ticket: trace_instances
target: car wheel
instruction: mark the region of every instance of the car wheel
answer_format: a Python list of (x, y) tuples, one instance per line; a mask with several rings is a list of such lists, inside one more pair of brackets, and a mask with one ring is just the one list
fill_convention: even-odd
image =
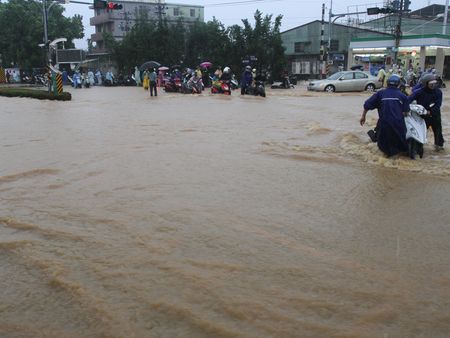
[(365, 89), (366, 91), (370, 92), (374, 92), (375, 90), (375, 85), (372, 84), (368, 84)]
[(325, 87), (324, 91), (330, 93), (336, 92), (335, 91), (335, 87), (333, 85), (329, 85)]

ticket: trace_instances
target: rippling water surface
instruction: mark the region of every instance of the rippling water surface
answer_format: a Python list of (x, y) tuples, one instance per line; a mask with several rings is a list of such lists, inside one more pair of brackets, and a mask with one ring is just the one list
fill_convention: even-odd
[[(73, 101), (66, 103), (0, 97), (0, 337), (8, 337), (384, 337), (449, 337), (450, 329), (450, 152), (436, 153), (427, 145), (424, 159), (415, 161), (400, 157), (387, 160), (370, 141), (358, 121), (367, 94), (314, 94), (299, 90), (269, 93), (268, 98), (241, 97), (235, 92), (231, 97), (204, 95), (200, 97), (161, 93), (155, 100), (139, 88), (94, 88), (73, 91)], [(444, 137), (450, 139), (449, 100), (443, 107)], [(369, 125), (375, 125), (376, 112), (370, 112)]]

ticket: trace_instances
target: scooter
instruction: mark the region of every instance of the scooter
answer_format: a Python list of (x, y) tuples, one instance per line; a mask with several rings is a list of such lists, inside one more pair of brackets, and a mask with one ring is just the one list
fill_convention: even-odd
[(271, 89), (288, 89), (295, 88), (293, 84), (290, 83), (289, 77), (285, 77), (283, 81), (282, 82), (276, 81), (278, 82), (273, 82), (272, 86), (271, 84)]
[(266, 97), (266, 94), (264, 84), (262, 81), (255, 81), (255, 85), (253, 86), (248, 87), (246, 91), (247, 91), (247, 94), (257, 96), (259, 95), (263, 97)]
[(233, 73), (232, 78), (230, 82), (230, 86), (232, 90), (235, 90), (239, 88), (239, 83), (235, 77)]
[(165, 92), (181, 92), (182, 88), (182, 84), (180, 80), (181, 79), (175, 78), (177, 79), (172, 79), (169, 81), (165, 83), (164, 88)]
[[(410, 104), (410, 110), (409, 114), (405, 118), (405, 122), (407, 130), (406, 137), (407, 142), (408, 146), (408, 154), (411, 159), (415, 159), (417, 153), (421, 159), (424, 153), (423, 146), (427, 141), (427, 129), (425, 121), (423, 117), (427, 115), (427, 111), (422, 105), (414, 104)], [(430, 108), (435, 104), (433, 103)]]
[(231, 89), (229, 83), (228, 83), (225, 81), (218, 81), (213, 83), (211, 87), (211, 92), (212, 94), (216, 94), (218, 93), (220, 94), (231, 95)]
[(201, 79), (194, 81), (188, 81), (182, 84), (182, 93), (187, 94), (201, 94), (201, 93), (203, 89), (203, 84)]

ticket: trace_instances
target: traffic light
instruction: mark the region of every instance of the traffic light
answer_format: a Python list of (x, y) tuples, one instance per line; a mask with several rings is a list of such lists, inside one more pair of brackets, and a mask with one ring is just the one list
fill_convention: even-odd
[(367, 14), (370, 15), (376, 15), (380, 13), (380, 8), (376, 7), (371, 7), (373, 8), (367, 8)]
[(107, 8), (108, 4), (108, 2), (104, 0), (94, 0), (94, 9), (103, 9)]
[(385, 8), (373, 7), (371, 8), (367, 8), (367, 14), (370, 15), (387, 14), (398, 12), (395, 9), (391, 8)]
[(410, 11), (409, 7), (411, 3), (411, 1), (407, 0), (404, 1), (404, 6), (403, 10), (406, 11)]
[(118, 10), (123, 8), (122, 4), (118, 4), (113, 2), (108, 2), (107, 7), (108, 9), (113, 10)]

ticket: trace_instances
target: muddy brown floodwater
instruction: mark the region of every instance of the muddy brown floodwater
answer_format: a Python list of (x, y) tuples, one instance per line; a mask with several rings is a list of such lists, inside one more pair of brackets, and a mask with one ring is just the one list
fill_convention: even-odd
[[(231, 96), (164, 94), (153, 100), (140, 88), (97, 88), (74, 90), (71, 103), (0, 97), (0, 337), (113, 338), (178, 337), (450, 337), (450, 150), (436, 153), (427, 144), (424, 159), (413, 161), (405, 157), (386, 159), (369, 140), (359, 119), (366, 93), (338, 94), (308, 93), (302, 87), (291, 91), (270, 91), (267, 98)], [(443, 111), (444, 137), (450, 141), (450, 92), (446, 90)], [(368, 125), (375, 125), (376, 112), (369, 112)]]

